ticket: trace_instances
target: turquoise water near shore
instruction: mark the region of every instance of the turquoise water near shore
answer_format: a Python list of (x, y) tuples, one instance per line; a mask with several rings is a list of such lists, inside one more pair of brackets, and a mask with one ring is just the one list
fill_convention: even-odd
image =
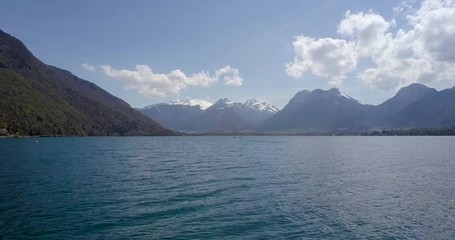
[(11, 139), (0, 139), (0, 234), (2, 239), (28, 238), (45, 239), (131, 239), (220, 239), (294, 239), (316, 238), (355, 239), (454, 239), (455, 232), (455, 137), (267, 137), (263, 136), (225, 137), (99, 137), (77, 138), (39, 138), (36, 144), (33, 138)]

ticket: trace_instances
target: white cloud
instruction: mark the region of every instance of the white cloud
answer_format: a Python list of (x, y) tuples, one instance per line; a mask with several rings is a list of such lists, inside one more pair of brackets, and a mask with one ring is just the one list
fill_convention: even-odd
[(415, 13), (407, 16), (408, 20), (415, 27), (409, 32), (421, 41), (426, 49), (432, 56), (435, 60), (445, 62), (455, 62), (455, 1), (451, 0), (447, 1), (441, 1), (429, 0), (422, 3), (422, 7)]
[(93, 72), (95, 71), (95, 67), (87, 63), (83, 63), (81, 66), (87, 70)]
[(395, 24), (392, 22), (388, 22), (381, 16), (372, 12), (366, 13), (359, 13), (351, 14), (349, 10), (345, 16), (345, 17), (340, 23), (338, 27), (338, 33), (339, 33), (352, 39), (349, 40), (354, 44), (357, 51), (361, 56), (367, 56), (373, 53), (377, 54), (378, 52), (382, 52), (387, 46), (392, 35), (386, 31)]
[(140, 93), (146, 96), (153, 97), (164, 97), (168, 93), (177, 93), (185, 89), (189, 86), (207, 87), (218, 81), (220, 78), (224, 81), (226, 85), (237, 86), (242, 85), (243, 78), (240, 78), (238, 69), (227, 66), (220, 69), (216, 70), (215, 75), (211, 75), (207, 72), (203, 71), (189, 76), (178, 69), (174, 70), (167, 74), (155, 73), (148, 65), (137, 65), (134, 70), (118, 70), (108, 65), (102, 65), (100, 68), (104, 74), (112, 78), (120, 79), (126, 83), (125, 87), (128, 89), (135, 89)]
[[(455, 0), (427, 0), (423, 1), (419, 9), (412, 9), (414, 1), (405, 1), (398, 7), (394, 9), (395, 14), (404, 14), (403, 19), (408, 20), (405, 27), (397, 27), (394, 19), (388, 20), (371, 11), (367, 13), (352, 13), (348, 11), (338, 26), (338, 33), (343, 37), (339, 39), (325, 38), (315, 40), (301, 35), (293, 42), (296, 55), (293, 63), (288, 63), (286, 70), (289, 76), (300, 79), (305, 71), (309, 71), (316, 76), (324, 78), (335, 84), (339, 83), (350, 73), (356, 73), (357, 77), (365, 84), (388, 90), (407, 85), (414, 82), (431, 83), (450, 80), (455, 81)], [(366, 68), (360, 69), (356, 66), (367, 66)], [(355, 64), (364, 61), (369, 64)]]
[(331, 83), (338, 84), (345, 78), (346, 73), (351, 72), (355, 67), (357, 63), (357, 54), (354, 50), (353, 44), (341, 39), (324, 38), (315, 40), (315, 39), (303, 36), (298, 36), (293, 43), (296, 56), (295, 57), (293, 63), (286, 63), (287, 70), (286, 68), (287, 74), (294, 78), (301, 78), (304, 72), (309, 70), (316, 76), (330, 79)]
[(234, 86), (241, 86), (243, 83), (243, 78), (241, 78), (239, 73), (238, 69), (232, 67), (228, 65), (229, 66), (226, 66), (217, 70), (216, 69), (215, 76), (217, 79), (221, 78), (224, 82), (225, 85)]
[(243, 83), (243, 79), (239, 77), (232, 77), (234, 78), (230, 78), (224, 81), (226, 82), (223, 84), (230, 86), (241, 86)]

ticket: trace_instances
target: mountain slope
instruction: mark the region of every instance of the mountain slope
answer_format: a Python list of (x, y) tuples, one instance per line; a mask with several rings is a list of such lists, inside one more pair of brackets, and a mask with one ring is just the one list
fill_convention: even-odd
[(192, 119), (203, 112), (207, 108), (213, 104), (203, 100), (198, 100), (186, 98), (176, 100), (169, 103), (163, 103), (151, 105), (139, 110), (140, 111), (149, 117), (155, 120), (162, 125), (170, 129), (181, 131), (187, 131), (186, 124)]
[(199, 114), (186, 123), (185, 127), (188, 131), (197, 132), (214, 132), (237, 131), (241, 131), (246, 129), (251, 128), (251, 124), (244, 118), (240, 114), (238, 110), (243, 107), (243, 104), (234, 102), (226, 98), (224, 98), (219, 100), (211, 106), (204, 111)]
[(259, 129), (266, 131), (316, 133), (355, 133), (372, 130), (384, 130), (400, 128), (445, 128), (455, 126), (455, 88), (439, 91), (421, 84), (414, 83), (399, 90), (395, 96), (376, 106), (364, 105), (349, 97), (342, 94), (335, 88), (325, 91), (318, 89), (311, 91), (306, 90), (298, 92), (283, 109), (265, 121)]
[(187, 97), (188, 98), (179, 99), (169, 102), (168, 105), (175, 105), (197, 107), (201, 109), (202, 110), (204, 110), (213, 105), (212, 103), (205, 100), (199, 99), (191, 99)]
[(399, 111), (391, 118), (387, 119), (387, 125), (397, 128), (409, 128), (434, 127), (438, 128), (445, 127), (451, 127), (455, 126), (455, 88), (438, 91), (434, 91), (411, 103)]
[(221, 99), (214, 104), (203, 100), (185, 98), (172, 101), (168, 103), (163, 103), (151, 105), (139, 110), (170, 129), (191, 132), (228, 132), (252, 130), (266, 119), (276, 113), (278, 109), (264, 102), (260, 102), (255, 99), (248, 99), (245, 103), (233, 102), (226, 98)]
[(371, 119), (371, 121), (376, 123), (374, 124), (386, 127), (389, 126), (393, 126), (394, 119), (400, 111), (417, 101), (423, 98), (428, 95), (437, 94), (438, 91), (436, 89), (430, 88), (422, 84), (414, 83), (406, 87), (401, 88), (396, 95), (379, 105), (375, 106), (375, 112), (374, 119)]
[(249, 99), (245, 101), (244, 106), (247, 108), (255, 110), (259, 112), (261, 112), (269, 114), (274, 114), (280, 110), (277, 108), (276, 107), (264, 102), (260, 102), (256, 99), (252, 98), (254, 99)]
[(32, 55), (20, 41), (0, 30), (0, 129), (6, 129), (9, 134), (32, 135), (163, 135), (175, 134), (173, 132), (164, 128), (157, 123), (131, 108), (126, 102), (113, 96), (94, 84), (76, 77), (69, 72), (43, 63)]
[(323, 132), (346, 131), (360, 131), (368, 128), (368, 115), (372, 110), (372, 106), (360, 104), (358, 101), (342, 94), (335, 87), (326, 91), (319, 89), (311, 91), (306, 90), (298, 92), (283, 109), (265, 121), (261, 129), (267, 131), (302, 131), (323, 133)]

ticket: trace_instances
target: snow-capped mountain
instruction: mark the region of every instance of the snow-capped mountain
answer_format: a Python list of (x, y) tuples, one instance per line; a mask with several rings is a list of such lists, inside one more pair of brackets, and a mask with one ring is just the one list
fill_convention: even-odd
[(234, 102), (227, 98), (222, 98), (220, 99), (212, 105), (212, 107), (221, 109), (237, 107), (242, 104), (238, 102)]
[(191, 131), (207, 132), (216, 131), (238, 131), (253, 130), (256, 126), (264, 121), (278, 111), (277, 109), (269, 104), (253, 99), (248, 100), (244, 103), (231, 101), (229, 98), (222, 98), (190, 121), (187, 125), (187, 129)]
[(273, 114), (279, 111), (279, 109), (265, 102), (261, 102), (256, 99), (249, 99), (245, 101), (245, 103), (231, 101), (230, 99), (226, 98), (221, 98), (214, 104), (212, 105), (219, 107), (224, 107), (245, 108), (262, 112), (268, 112)]
[(196, 100), (187, 98), (150, 106), (139, 110), (166, 127), (175, 130), (190, 132), (244, 132), (250, 130), (254, 132), (270, 132), (310, 133), (315, 134), (338, 133), (347, 134), (363, 132), (373, 129), (385, 129), (423, 127), (451, 127), (455, 125), (455, 87), (439, 91), (421, 84), (414, 83), (399, 90), (396, 95), (383, 103), (375, 106), (362, 104), (353, 98), (342, 93), (336, 87), (326, 90), (316, 89), (312, 91), (307, 90), (299, 91), (281, 111), (268, 104), (252, 98), (243, 103), (232, 101), (226, 98), (222, 98), (212, 104), (204, 100)]
[(143, 113), (169, 129), (172, 129), (180, 131), (184, 131), (188, 130), (185, 127), (188, 122), (196, 116), (201, 113), (213, 104), (205, 100), (197, 99), (184, 98), (164, 103), (160, 103), (151, 105), (139, 110)]
[(259, 111), (263, 111), (273, 113), (273, 114), (279, 111), (279, 109), (269, 104), (264, 102), (260, 102), (256, 99), (249, 99), (243, 104), (248, 107)]
[(183, 98), (181, 99), (174, 100), (168, 103), (170, 105), (176, 105), (193, 106), (197, 106), (201, 109), (204, 110), (214, 104), (212, 103), (202, 99), (197, 99)]
[(229, 131), (241, 131), (254, 129), (256, 125), (261, 123), (274, 114), (279, 110), (270, 104), (253, 99), (248, 100), (244, 103), (239, 102), (235, 102), (227, 98), (221, 98), (213, 104), (207, 101), (198, 99), (183, 98), (169, 102), (151, 105), (141, 110), (143, 113), (167, 127), (174, 130), (194, 132)]
[(192, 106), (198, 107), (202, 110), (204, 110), (214, 104), (212, 103), (202, 99), (192, 99), (187, 97), (181, 99), (173, 100), (167, 103), (160, 103), (151, 105), (144, 108), (144, 109), (148, 109), (153, 108), (157, 106), (168, 105), (174, 105), (187, 106), (194, 107)]
[(215, 103), (222, 104), (224, 104), (230, 106), (234, 105), (236, 103), (227, 98), (222, 98), (220, 99)]

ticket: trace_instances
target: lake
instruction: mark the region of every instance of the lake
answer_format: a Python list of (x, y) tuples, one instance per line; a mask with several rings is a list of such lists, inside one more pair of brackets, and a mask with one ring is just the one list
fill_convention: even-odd
[(267, 136), (211, 137), (97, 137), (75, 138), (37, 138), (37, 144), (34, 138), (0, 139), (0, 234), (2, 239), (25, 238), (48, 239), (218, 239), (302, 239), (321, 238), (344, 239), (455, 239), (455, 137), (288, 137)]

